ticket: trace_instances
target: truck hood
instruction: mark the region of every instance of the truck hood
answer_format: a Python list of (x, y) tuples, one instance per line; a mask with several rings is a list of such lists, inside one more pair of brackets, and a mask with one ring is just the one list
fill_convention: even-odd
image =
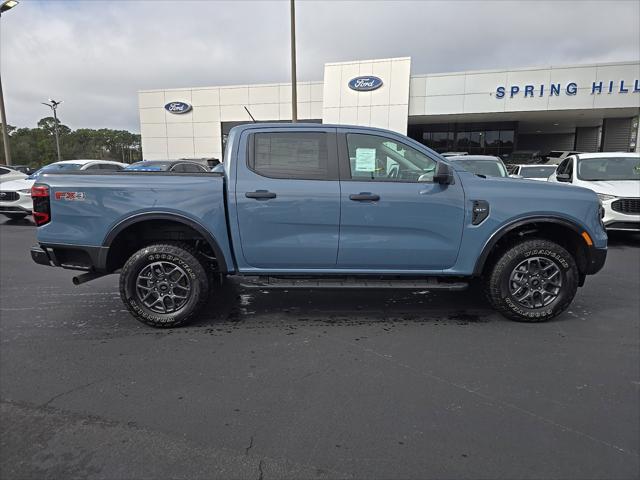
[(535, 203), (544, 203), (537, 200), (548, 199), (557, 199), (558, 205), (565, 199), (578, 196), (590, 200), (597, 201), (593, 190), (585, 186), (568, 183), (547, 182), (530, 179), (524, 179), (492, 177), (482, 178), (469, 173), (461, 173), (460, 175), (465, 185), (472, 189), (481, 189), (487, 192), (487, 197), (508, 199), (510, 197), (512, 202), (514, 198), (522, 199), (527, 198), (535, 200)]
[(620, 197), (640, 197), (640, 180), (621, 180), (617, 181), (596, 181), (584, 182), (580, 185), (589, 188), (598, 193), (613, 195)]

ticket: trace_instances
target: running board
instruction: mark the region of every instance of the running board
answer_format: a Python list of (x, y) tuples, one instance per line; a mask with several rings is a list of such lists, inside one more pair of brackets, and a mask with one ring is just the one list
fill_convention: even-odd
[(392, 279), (347, 277), (349, 278), (298, 278), (255, 276), (244, 276), (240, 282), (241, 286), (248, 288), (271, 289), (399, 289), (422, 290), (433, 289), (462, 291), (468, 287), (468, 283), (457, 281), (443, 281), (436, 278), (410, 279), (397, 278)]

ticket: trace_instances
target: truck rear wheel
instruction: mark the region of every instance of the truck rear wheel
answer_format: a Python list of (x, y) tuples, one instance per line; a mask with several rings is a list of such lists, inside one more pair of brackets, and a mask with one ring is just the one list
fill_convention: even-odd
[(579, 281), (578, 269), (574, 257), (563, 247), (551, 241), (540, 239), (535, 239), (517, 243), (504, 252), (490, 270), (485, 280), (485, 290), (487, 298), (494, 308), (508, 318), (518, 321), (529, 322), (542, 322), (557, 316), (568, 308), (576, 293)]
[(153, 327), (166, 328), (179, 326), (196, 316), (206, 302), (210, 287), (209, 276), (197, 256), (195, 251), (184, 243), (166, 243), (149, 245), (139, 250), (130, 257), (122, 269), (120, 277), (120, 293), (123, 301), (132, 315), (142, 322)]

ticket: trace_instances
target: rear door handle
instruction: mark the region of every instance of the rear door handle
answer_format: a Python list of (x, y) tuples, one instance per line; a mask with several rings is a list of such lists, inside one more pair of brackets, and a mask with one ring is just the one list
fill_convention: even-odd
[(270, 192), (266, 190), (258, 190), (254, 192), (246, 192), (245, 195), (247, 198), (251, 198), (260, 200), (265, 199), (272, 199), (277, 197), (276, 193)]
[(349, 195), (350, 200), (357, 201), (376, 201), (380, 200), (380, 196), (376, 194), (366, 193), (361, 193), (357, 194), (353, 194)]

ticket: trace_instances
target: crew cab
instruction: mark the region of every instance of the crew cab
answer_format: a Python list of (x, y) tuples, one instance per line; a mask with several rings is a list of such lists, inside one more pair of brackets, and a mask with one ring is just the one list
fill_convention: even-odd
[(566, 310), (587, 275), (598, 272), (605, 262), (607, 237), (601, 221), (601, 206), (594, 191), (563, 185), (474, 175), (419, 143), (400, 134), (376, 128), (310, 124), (259, 124), (235, 126), (229, 135), (223, 163), (212, 173), (131, 172), (75, 172), (43, 175), (32, 189), (38, 244), (30, 250), (34, 262), (87, 272), (74, 278), (75, 284), (118, 272), (121, 298), (128, 309), (140, 321), (155, 327), (174, 327), (196, 316), (225, 277), (233, 276), (246, 286), (260, 288), (390, 288), (463, 290), (474, 278), (483, 281), (490, 303), (509, 319), (534, 322), (546, 320)]

